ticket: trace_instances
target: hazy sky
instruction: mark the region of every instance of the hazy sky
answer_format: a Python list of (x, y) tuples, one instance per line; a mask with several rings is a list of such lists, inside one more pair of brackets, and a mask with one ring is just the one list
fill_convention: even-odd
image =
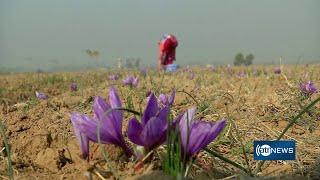
[(300, 56), (302, 60), (320, 61), (320, 0), (223, 0), (219, 1), (207, 0), (73, 0), (0, 0), (0, 66), (16, 66), (21, 67), (67, 65), (82, 65), (95, 61), (86, 56), (85, 49), (95, 49), (101, 52), (100, 61), (113, 65), (118, 57), (140, 57), (145, 64), (155, 64), (157, 55), (157, 42), (163, 33), (169, 32), (175, 34), (180, 42), (177, 51), (177, 62), (181, 64), (202, 62), (203, 63), (232, 63), (234, 55), (238, 52), (252, 53), (256, 56), (255, 63), (270, 62), (278, 62), (279, 57), (283, 56), (285, 62), (297, 62)]

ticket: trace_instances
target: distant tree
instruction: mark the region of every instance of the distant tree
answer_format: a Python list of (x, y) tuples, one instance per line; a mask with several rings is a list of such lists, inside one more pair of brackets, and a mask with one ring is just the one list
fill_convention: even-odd
[(254, 59), (254, 55), (250, 53), (250, 54), (245, 57), (244, 65), (247, 66), (251, 65)]
[(44, 73), (45, 71), (40, 68), (37, 68), (36, 73)]
[(131, 68), (133, 67), (132, 60), (131, 58), (127, 58), (126, 60), (125, 67), (130, 69)]
[(92, 58), (98, 59), (100, 54), (99, 51), (95, 50), (93, 50), (87, 49), (86, 52), (87, 55)]
[(235, 57), (234, 61), (234, 65), (237, 66), (239, 66), (243, 65), (247, 66), (251, 65), (254, 59), (254, 55), (250, 53), (250, 54), (244, 57), (245, 56), (241, 53), (238, 53)]
[(133, 58), (126, 58), (125, 61), (124, 67), (130, 69), (134, 68), (138, 69), (140, 67), (141, 59), (139, 58), (135, 58), (131, 57)]
[(140, 66), (140, 58), (136, 58), (135, 61), (135, 68), (137, 68), (137, 70)]
[(237, 66), (239, 66), (243, 64), (244, 60), (244, 55), (242, 53), (238, 53), (235, 57), (234, 61), (234, 65)]

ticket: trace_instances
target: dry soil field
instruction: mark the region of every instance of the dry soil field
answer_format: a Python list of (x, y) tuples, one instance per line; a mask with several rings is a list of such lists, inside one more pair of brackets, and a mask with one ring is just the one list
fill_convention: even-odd
[[(316, 87), (320, 88), (320, 65), (283, 65), (281, 74), (274, 73), (275, 66), (260, 66), (229, 68), (225, 67), (213, 68), (183, 68), (174, 73), (159, 73), (153, 70), (148, 70), (145, 77), (139, 70), (102, 70), (82, 72), (54, 73), (38, 73), (4, 74), (0, 75), (0, 118), (5, 127), (5, 135), (10, 145), (13, 172), (15, 179), (115, 179), (115, 177), (122, 179), (166, 179), (170, 177), (162, 172), (161, 153), (165, 152), (165, 146), (160, 146), (143, 163), (130, 159), (124, 158), (121, 150), (112, 145), (102, 145), (109, 156), (108, 162), (103, 156), (97, 143), (91, 143), (89, 161), (84, 160), (80, 157), (81, 152), (70, 121), (70, 113), (79, 112), (92, 116), (92, 105), (94, 97), (98, 95), (107, 99), (110, 85), (115, 87), (119, 93), (123, 106), (141, 112), (146, 104), (146, 93), (151, 90), (157, 96), (161, 93), (169, 94), (172, 89), (176, 90), (175, 101), (171, 109), (172, 117), (176, 117), (182, 112), (193, 106), (197, 107), (197, 119), (216, 121), (223, 118), (227, 119), (227, 126), (217, 139), (212, 142), (208, 147), (240, 165), (257, 177), (292, 178), (320, 178), (320, 102), (310, 108), (285, 134), (282, 139), (291, 139), (296, 141), (297, 145), (296, 161), (268, 161), (262, 166), (261, 171), (254, 171), (260, 161), (253, 161), (253, 140), (275, 140), (292, 119), (310, 103), (319, 97), (319, 92), (307, 98), (303, 98), (298, 83), (311, 80)], [(201, 179), (234, 179), (244, 177), (249, 177), (249, 174), (217, 157), (211, 155), (204, 150), (195, 156), (194, 161), (190, 168), (188, 178)], [(0, 143), (0, 179), (8, 179), (7, 172), (7, 161), (8, 155), (3, 142), (4, 138), (1, 134)], [(139, 83), (137, 87), (126, 86), (122, 82), (127, 74), (139, 77)], [(122, 130), (126, 137), (128, 120), (132, 115), (126, 111)], [(35, 95), (35, 91), (42, 91), (48, 96), (48, 100), (39, 100)], [(74, 81), (78, 86), (78, 91), (70, 91), (69, 86)], [(119, 80), (109, 80), (109, 75), (119, 74)], [(134, 148), (134, 144), (128, 142), (129, 146)], [(113, 167), (111, 172), (108, 167)]]

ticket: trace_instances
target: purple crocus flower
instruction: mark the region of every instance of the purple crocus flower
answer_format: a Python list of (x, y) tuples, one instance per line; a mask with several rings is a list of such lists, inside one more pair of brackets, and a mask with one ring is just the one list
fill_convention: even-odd
[(137, 86), (139, 81), (138, 77), (136, 77), (136, 78), (130, 75), (128, 75), (127, 74), (126, 79), (123, 80), (123, 83), (126, 85), (133, 86)]
[(35, 92), (37, 98), (43, 100), (49, 99), (48, 98), (48, 96), (42, 92), (35, 91), (37, 92)]
[(148, 152), (151, 150), (164, 143), (166, 139), (166, 132), (167, 134), (169, 107), (167, 106), (160, 108), (158, 105), (157, 98), (152, 93), (150, 96), (142, 117), (141, 122), (139, 122), (136, 118), (132, 118), (129, 122), (128, 127), (128, 137), (130, 141), (145, 148), (146, 152)]
[(158, 100), (159, 98), (160, 103), (164, 106), (172, 106), (174, 102), (175, 94), (175, 90), (173, 91), (172, 92), (170, 96), (168, 96), (164, 94), (160, 94)]
[(246, 75), (246, 73), (242, 71), (238, 73), (238, 77), (245, 77)]
[(309, 81), (305, 83), (300, 83), (300, 90), (306, 95), (311, 95), (318, 92), (318, 91), (314, 84), (310, 81)]
[(81, 149), (84, 158), (87, 158), (89, 153), (89, 141), (98, 142), (98, 136), (97, 132), (99, 127), (100, 137), (101, 143), (106, 144), (113, 144), (123, 148), (127, 156), (132, 156), (132, 151), (126, 144), (122, 134), (122, 125), (123, 115), (122, 111), (110, 110), (113, 108), (121, 108), (121, 102), (119, 97), (115, 89), (112, 86), (109, 91), (109, 104), (103, 98), (99, 96), (95, 97), (93, 105), (94, 117), (89, 117), (85, 115), (77, 113), (72, 113), (71, 117), (71, 121), (73, 125), (75, 134)]
[(109, 80), (114, 80), (114, 81), (119, 79), (119, 74), (115, 74), (113, 75), (109, 75)]
[(71, 91), (77, 91), (78, 87), (76, 83), (71, 83), (69, 87)]
[(216, 122), (207, 122), (198, 120), (198, 121), (194, 120), (193, 118), (195, 114), (197, 108), (193, 107), (188, 110), (184, 115), (178, 117), (176, 120), (179, 124), (179, 129), (181, 142), (182, 156), (186, 158), (185, 160), (189, 160), (190, 156), (191, 157), (205, 147), (215, 139), (224, 128), (226, 125), (226, 120), (224, 119), (221, 120)]
[(278, 67), (274, 68), (274, 73), (277, 74), (281, 74), (282, 70), (281, 71), (281, 67)]

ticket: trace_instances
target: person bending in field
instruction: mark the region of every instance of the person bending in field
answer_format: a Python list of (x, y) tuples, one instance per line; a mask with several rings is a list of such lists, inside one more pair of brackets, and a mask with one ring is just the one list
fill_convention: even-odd
[(175, 36), (171, 34), (164, 34), (160, 40), (158, 44), (159, 46), (159, 53), (158, 66), (159, 70), (163, 70), (168, 65), (173, 64), (173, 61), (175, 61), (175, 52), (177, 45), (178, 47), (178, 42)]

